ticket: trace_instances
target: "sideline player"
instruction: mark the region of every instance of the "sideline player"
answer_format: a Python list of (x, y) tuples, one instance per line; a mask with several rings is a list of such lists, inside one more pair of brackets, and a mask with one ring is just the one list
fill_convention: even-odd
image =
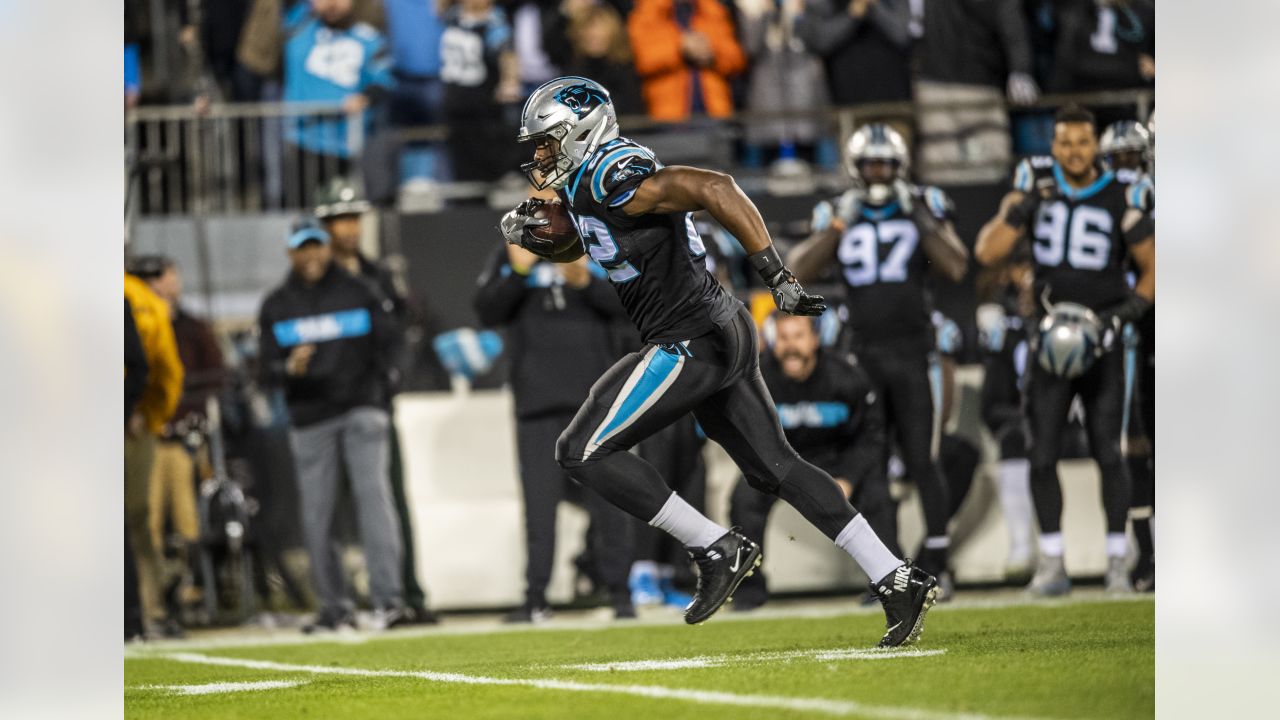
[(908, 150), (900, 134), (885, 124), (870, 124), (853, 133), (845, 148), (845, 166), (855, 186), (832, 203), (823, 201), (814, 209), (813, 234), (788, 256), (799, 281), (815, 281), (837, 260), (845, 287), (854, 352), (885, 405), (887, 430), (892, 441), (896, 436), (908, 480), (919, 489), (927, 533), (919, 559), (920, 568), (939, 577), (944, 597), (949, 595), (951, 586), (948, 564), (950, 502), (946, 484), (938, 464), (940, 407), (936, 407), (930, 376), (930, 361), (935, 335), (926, 285), (930, 264), (954, 282), (964, 276), (969, 253), (951, 227), (952, 201), (939, 188), (914, 186), (906, 181)]
[[(882, 409), (869, 378), (852, 358), (823, 347), (816, 319), (788, 315), (779, 311), (765, 320), (764, 331), (767, 347), (761, 358), (762, 375), (775, 403), (787, 440), (807, 460), (831, 474), (849, 499), (855, 502), (878, 535), (892, 548), (896, 507), (889, 494)], [(743, 534), (763, 544), (768, 517), (777, 497), (757, 492), (745, 480), (736, 484), (731, 497), (730, 520), (741, 526)], [(764, 605), (769, 596), (764, 573), (757, 573), (743, 582), (734, 600), (733, 611), (745, 611)]]
[[(1123, 324), (1137, 320), (1153, 306), (1155, 287), (1154, 223), (1131, 186), (1117, 182), (1114, 172), (1098, 163), (1098, 145), (1092, 113), (1070, 106), (1059, 111), (1055, 118), (1052, 157), (1023, 160), (1015, 172), (1014, 189), (1004, 197), (999, 212), (980, 230), (975, 253), (982, 264), (992, 266), (1007, 257), (1026, 233), (1031, 239), (1035, 295), (1045, 304), (1069, 302), (1086, 306), (1100, 318), (1104, 351), (1084, 374), (1072, 380), (1052, 374), (1038, 363), (1029, 363), (1028, 408), (1032, 444), (1030, 449), (1032, 494), (1040, 527), (1040, 561), (1028, 590), (1041, 595), (1064, 595), (1071, 587), (1063, 565), (1062, 494), (1057, 471), (1063, 427), (1074, 396), (1082, 397), (1092, 454), (1099, 467), (1107, 529), (1106, 547), (1109, 561), (1105, 587), (1111, 592), (1128, 592), (1132, 589), (1125, 565), (1127, 546), (1125, 528), (1131, 493), (1130, 478), (1120, 450), (1127, 399), (1119, 331)], [(1138, 271), (1136, 286), (1131, 290), (1125, 276), (1128, 259)]]
[(684, 614), (687, 623), (703, 622), (718, 609), (762, 559), (757, 544), (714, 523), (670, 490), (653, 466), (626, 450), (692, 410), (708, 437), (722, 445), (755, 488), (782, 497), (851, 556), (875, 582), (887, 619), (881, 646), (896, 646), (916, 641), (938, 590), (935, 578), (893, 555), (846, 500), (831, 476), (801, 459), (787, 442), (760, 371), (755, 323), (743, 305), (725, 292), (706, 269), (704, 243), (693, 227), (692, 212), (704, 209), (739, 241), (782, 311), (813, 316), (825, 310), (822, 297), (807, 294), (782, 262), (758, 211), (729, 175), (691, 167), (664, 167), (648, 149), (619, 136), (614, 108), (607, 91), (593, 80), (565, 76), (542, 85), (526, 100), (518, 140), (532, 145), (532, 160), (523, 166), (535, 188), (554, 188), (576, 223), (580, 241), (566, 251), (529, 233), (529, 228), (548, 221), (533, 218), (535, 203), (525, 202), (502, 218), (502, 230), (508, 241), (563, 262), (587, 252), (604, 267), (647, 347), (625, 357), (596, 382), (585, 404), (557, 442), (556, 458), (571, 475), (631, 514), (675, 536), (700, 568), (696, 595)]

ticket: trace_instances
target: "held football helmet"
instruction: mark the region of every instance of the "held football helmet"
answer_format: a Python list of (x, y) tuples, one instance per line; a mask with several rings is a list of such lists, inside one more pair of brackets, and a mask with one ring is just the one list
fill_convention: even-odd
[(525, 162), (521, 168), (536, 189), (561, 189), (567, 184), (572, 173), (603, 144), (618, 137), (619, 132), (615, 110), (608, 91), (595, 81), (575, 76), (566, 76), (549, 81), (538, 88), (530, 95), (524, 106), (517, 142), (533, 144), (528, 155), (533, 156), (533, 147), (547, 145), (550, 152), (546, 157)]
[[(905, 177), (909, 164), (909, 153), (905, 141), (897, 131), (885, 124), (875, 123), (863, 126), (851, 135), (845, 146), (845, 168), (852, 180), (855, 188), (864, 192), (869, 203), (873, 205), (884, 205), (893, 195), (893, 181)], [(894, 165), (895, 171), (894, 177), (886, 183), (868, 183), (863, 177), (858, 165), (867, 160), (885, 160)]]
[[(1110, 124), (1104, 131), (1099, 142), (1099, 152), (1105, 163), (1113, 170), (1124, 169), (1143, 169), (1150, 158), (1152, 148), (1150, 132), (1141, 124), (1127, 119)], [(1132, 166), (1117, 167), (1116, 156), (1123, 153), (1135, 153), (1139, 164), (1136, 168)]]
[(1040, 321), (1036, 351), (1037, 360), (1044, 369), (1057, 376), (1067, 378), (1076, 378), (1086, 373), (1102, 352), (1102, 324), (1098, 317), (1091, 309), (1075, 303), (1063, 302), (1050, 306), (1048, 314)]

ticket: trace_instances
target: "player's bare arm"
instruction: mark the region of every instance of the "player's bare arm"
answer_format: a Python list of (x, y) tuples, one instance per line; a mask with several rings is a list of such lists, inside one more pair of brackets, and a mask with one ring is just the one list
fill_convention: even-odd
[(1005, 195), (996, 214), (979, 231), (975, 247), (975, 256), (978, 262), (986, 266), (997, 264), (1011, 253), (1018, 241), (1024, 234), (1028, 217), (1025, 212), (1021, 215), (1015, 213), (1010, 219), (1010, 212), (1019, 207), (1025, 207), (1027, 200), (1030, 196), (1018, 191), (1012, 191)]
[[(1134, 288), (1135, 294), (1154, 304), (1155, 295), (1155, 276), (1156, 254), (1154, 236), (1149, 236), (1144, 239), (1130, 246), (1130, 254), (1138, 271), (1138, 278)], [(1131, 231), (1143, 217), (1141, 211), (1130, 209), (1126, 214), (1122, 222), (1123, 229), (1127, 232)]]
[(962, 280), (967, 269), (969, 254), (950, 221), (937, 219), (924, 206), (918, 206), (914, 209), (913, 217), (921, 231), (921, 242), (925, 253), (935, 268), (944, 276), (954, 282)]
[(649, 213), (672, 213), (705, 210), (739, 241), (748, 254), (748, 259), (768, 286), (779, 308), (790, 313), (802, 315), (818, 315), (826, 310), (823, 297), (806, 293), (790, 269), (785, 266), (774, 245), (759, 211), (728, 174), (685, 166), (669, 166), (658, 171), (640, 183), (633, 197), (622, 209), (628, 215), (637, 216)]
[(797, 279), (802, 282), (813, 282), (819, 279), (826, 270), (830, 268), (836, 256), (840, 236), (844, 229), (844, 223), (836, 218), (829, 227), (815, 231), (807, 238), (789, 252), (786, 259)]

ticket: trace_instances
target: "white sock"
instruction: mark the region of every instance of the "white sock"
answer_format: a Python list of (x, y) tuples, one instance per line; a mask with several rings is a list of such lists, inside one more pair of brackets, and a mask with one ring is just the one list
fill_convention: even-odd
[(1128, 542), (1126, 534), (1122, 532), (1120, 533), (1107, 533), (1106, 538), (1106, 553), (1109, 558), (1120, 557), (1126, 556), (1128, 549)]
[(926, 538), (923, 545), (924, 548), (933, 550), (949, 548), (949, 537), (945, 536), (932, 536)]
[(1033, 515), (1034, 511), (1029, 482), (1030, 462), (1026, 459), (1010, 459), (1001, 461), (998, 466), (998, 479), (999, 497), (1006, 524), (1010, 534), (1011, 555), (1029, 554), (1033, 533)]
[(1039, 544), (1041, 554), (1048, 557), (1054, 557), (1061, 558), (1064, 554), (1064, 540), (1061, 532), (1055, 532), (1053, 533), (1043, 533), (1040, 535)]
[(664, 505), (648, 524), (670, 534), (687, 547), (708, 547), (729, 531), (727, 529), (713, 522), (673, 492)]
[(873, 584), (885, 577), (903, 564), (884, 544), (871, 528), (862, 514), (857, 514), (835, 538), (835, 543), (855, 560)]

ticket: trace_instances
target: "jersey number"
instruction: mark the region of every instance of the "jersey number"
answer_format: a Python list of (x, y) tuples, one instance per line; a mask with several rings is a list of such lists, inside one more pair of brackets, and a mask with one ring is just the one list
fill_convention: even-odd
[(1100, 54), (1115, 54), (1118, 49), (1116, 33), (1116, 13), (1114, 9), (1109, 7), (1097, 7), (1097, 24), (1095, 32), (1090, 36), (1091, 45), (1094, 51)]
[(360, 71), (364, 58), (364, 51), (359, 42), (350, 38), (338, 38), (327, 42), (317, 42), (308, 54), (304, 64), (306, 71), (312, 75), (329, 81), (344, 88), (355, 88), (359, 82)]
[(578, 220), (579, 234), (588, 245), (588, 252), (593, 259), (607, 270), (611, 281), (617, 283), (624, 283), (634, 279), (640, 275), (639, 271), (627, 261), (618, 262), (617, 257), (619, 251), (616, 242), (603, 222), (592, 216), (580, 216)]
[(1111, 214), (1099, 208), (1081, 205), (1072, 212), (1064, 202), (1058, 201), (1041, 206), (1036, 222), (1034, 252), (1037, 263), (1050, 268), (1060, 265), (1064, 258), (1071, 267), (1083, 270), (1103, 270), (1109, 262), (1113, 221)]
[[(915, 251), (919, 239), (917, 227), (912, 221), (899, 219), (885, 221), (877, 224), (861, 223), (855, 225), (844, 233), (838, 251), (838, 258), (844, 267), (844, 276), (849, 285), (856, 287), (881, 282), (906, 282), (908, 275), (908, 264)], [(880, 243), (892, 245), (882, 264), (878, 261)]]

